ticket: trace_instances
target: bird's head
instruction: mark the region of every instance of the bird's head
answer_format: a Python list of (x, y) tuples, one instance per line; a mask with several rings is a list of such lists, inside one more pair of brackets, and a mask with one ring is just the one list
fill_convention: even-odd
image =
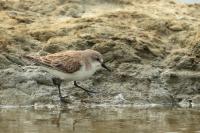
[(102, 54), (97, 51), (89, 49), (88, 49), (84, 51), (87, 51), (88, 55), (90, 58), (90, 59), (93, 63), (93, 65), (94, 63), (97, 69), (101, 69), (102, 67), (109, 71), (111, 71), (105, 64), (105, 62), (104, 62)]

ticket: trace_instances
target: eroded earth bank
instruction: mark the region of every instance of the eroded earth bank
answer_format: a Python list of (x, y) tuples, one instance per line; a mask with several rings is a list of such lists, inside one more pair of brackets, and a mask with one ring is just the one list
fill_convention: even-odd
[(74, 87), (72, 82), (63, 84), (62, 89), (63, 93), (71, 104), (85, 104), (89, 103), (100, 104), (126, 104), (143, 105), (154, 104), (169, 105), (177, 103), (181, 105), (187, 105), (189, 100), (194, 105), (200, 103), (200, 5), (196, 4), (188, 5), (170, 0), (148, 0), (144, 1), (132, 0), (36, 0), (10, 0), (4, 1), (0, 0), (0, 105), (23, 105), (46, 104), (60, 104), (57, 89), (53, 84), (51, 80), (52, 76), (46, 72), (42, 71), (40, 67), (28, 65), (20, 56), (25, 54), (34, 55), (44, 55), (61, 51), (74, 49), (79, 50), (91, 48), (102, 53), (109, 67), (112, 68), (113, 72), (100, 71), (89, 80), (79, 83), (85, 87), (100, 92), (92, 96), (88, 96), (85, 92)]

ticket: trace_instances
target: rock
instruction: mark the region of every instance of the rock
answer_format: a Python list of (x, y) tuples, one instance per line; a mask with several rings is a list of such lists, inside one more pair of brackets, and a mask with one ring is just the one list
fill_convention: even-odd
[(200, 104), (200, 95), (198, 94), (199, 95), (195, 95), (192, 99), (192, 103), (198, 105)]
[(172, 21), (168, 23), (167, 26), (170, 30), (175, 31), (180, 31), (184, 30), (187, 26), (186, 24), (174, 21)]
[(191, 52), (198, 60), (199, 62), (200, 60), (200, 42), (196, 42), (196, 44), (192, 47)]
[[(0, 78), (4, 77), (2, 81), (0, 82), (1, 90), (5, 90), (6, 94), (9, 94), (9, 93), (9, 91), (13, 91), (10, 94), (12, 94), (13, 94), (15, 98), (14, 92), (17, 96), (18, 94), (18, 99), (15, 104), (30, 104), (32, 100), (36, 100), (32, 97), (35, 95), (38, 97), (44, 96), (44, 94), (47, 93), (51, 93), (47, 91), (49, 87), (46, 87), (53, 84), (51, 80), (51, 76), (45, 74), (48, 74), (44, 72), (42, 72), (42, 69), (35, 67), (28, 67), (30, 68), (25, 67), (21, 68), (17, 67), (12, 67), (14, 68), (10, 68), (3, 70), (1, 70), (1, 73)], [(12, 101), (15, 101), (12, 99), (9, 100), (10, 97), (5, 97), (3, 92), (2, 96), (6, 98), (2, 101), (7, 101), (8, 103), (13, 104)], [(26, 96), (26, 98), (22, 98), (24, 97), (25, 94)], [(45, 92), (45, 93), (42, 93), (42, 91)], [(38, 86), (39, 84), (40, 86), (40, 87)], [(46, 92), (45, 89), (45, 87), (46, 88)], [(20, 91), (20, 95), (19, 93)]]
[(46, 30), (43, 31), (39, 31), (31, 32), (30, 35), (35, 39), (41, 41), (47, 41), (52, 37), (56, 35), (57, 34), (52, 31)]
[(8, 54), (4, 54), (4, 55), (8, 61), (9, 60), (12, 64), (21, 65), (22, 66), (26, 64), (21, 58), (21, 57), (14, 55)]
[(152, 103), (160, 105), (164, 105), (171, 106), (173, 105), (173, 98), (171, 92), (164, 88), (157, 88), (157, 90), (153, 90), (153, 89), (150, 91), (151, 93), (149, 97), (149, 102)]
[(194, 57), (191, 57), (186, 56), (182, 57), (179, 61), (179, 62), (176, 63), (176, 68), (179, 69), (185, 69), (192, 70), (196, 70), (197, 66), (197, 62), (196, 62)]
[(59, 45), (51, 44), (49, 45), (47, 45), (43, 47), (43, 50), (46, 52), (50, 53), (54, 53), (62, 51), (62, 49)]
[(197, 94), (199, 93), (199, 89), (200, 83), (199, 85), (200, 78), (200, 74), (199, 72), (187, 71), (172, 71), (168, 70), (170, 71), (166, 71), (161, 74), (161, 77), (166, 87), (173, 96), (176, 95), (184, 94), (185, 95), (192, 95)]
[(6, 68), (10, 65), (12, 64), (4, 55), (0, 55), (0, 67), (1, 69)]
[(5, 10), (9, 8), (9, 6), (5, 1), (1, 1), (0, 4), (0, 10)]
[(123, 104), (125, 100), (123, 95), (121, 94), (119, 94), (115, 96), (113, 102), (115, 104)]

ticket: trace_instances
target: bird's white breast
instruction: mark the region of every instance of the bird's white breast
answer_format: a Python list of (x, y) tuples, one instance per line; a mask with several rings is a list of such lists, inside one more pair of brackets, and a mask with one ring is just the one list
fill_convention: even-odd
[(93, 75), (97, 70), (101, 68), (101, 67), (100, 63), (96, 62), (92, 62), (94, 63), (91, 63), (91, 68), (87, 69), (86, 70), (86, 66), (84, 65), (77, 71), (73, 73), (65, 73), (54, 69), (46, 68), (44, 69), (53, 75), (55, 75), (55, 76), (60, 78), (60, 79), (68, 81), (83, 80), (87, 79)]

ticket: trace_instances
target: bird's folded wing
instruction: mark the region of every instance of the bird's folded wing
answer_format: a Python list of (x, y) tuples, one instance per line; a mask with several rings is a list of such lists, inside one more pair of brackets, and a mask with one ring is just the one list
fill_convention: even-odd
[(77, 71), (81, 68), (81, 63), (75, 58), (71, 56), (66, 56), (67, 55), (63, 56), (48, 56), (36, 57), (26, 56), (26, 58), (28, 58), (30, 60), (34, 61), (36, 64), (52, 68), (57, 70), (60, 71), (67, 73), (73, 73)]

